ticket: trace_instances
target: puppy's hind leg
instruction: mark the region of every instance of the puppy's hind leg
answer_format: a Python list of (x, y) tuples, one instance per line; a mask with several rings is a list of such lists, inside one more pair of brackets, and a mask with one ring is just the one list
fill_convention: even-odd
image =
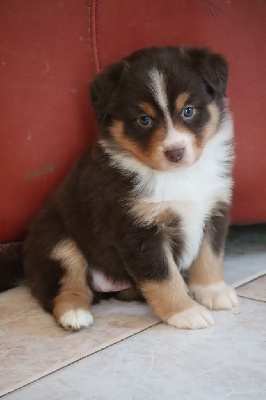
[(64, 272), (59, 293), (54, 301), (53, 313), (56, 320), (60, 325), (66, 329), (78, 330), (90, 326), (93, 322), (93, 318), (89, 308), (93, 299), (93, 295), (86, 282), (87, 263), (83, 255), (73, 240), (69, 239), (64, 239), (57, 244), (52, 251), (51, 258), (60, 263)]

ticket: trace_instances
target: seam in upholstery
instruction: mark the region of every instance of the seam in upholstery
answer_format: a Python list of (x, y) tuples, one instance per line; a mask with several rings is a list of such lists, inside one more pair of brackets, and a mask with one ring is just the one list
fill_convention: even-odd
[(97, 19), (97, 0), (89, 0), (89, 4), (88, 8), (89, 14), (89, 43), (91, 59), (93, 66), (94, 71), (94, 75), (98, 74), (100, 70), (99, 63), (99, 59), (97, 43)]

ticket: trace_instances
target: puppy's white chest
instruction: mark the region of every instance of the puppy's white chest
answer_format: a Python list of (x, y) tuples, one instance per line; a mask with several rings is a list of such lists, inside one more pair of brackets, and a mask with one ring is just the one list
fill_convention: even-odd
[(197, 255), (201, 244), (206, 217), (207, 217), (210, 211), (211, 205), (209, 201), (203, 202), (188, 201), (186, 202), (177, 201), (172, 203), (171, 209), (180, 217), (180, 226), (184, 242), (184, 250), (181, 258), (179, 268), (188, 268)]
[(143, 219), (150, 222), (156, 219), (156, 214), (164, 213), (167, 209), (177, 215), (180, 222), (177, 233), (182, 236), (184, 247), (179, 266), (181, 268), (188, 268), (197, 256), (202, 239), (205, 222), (215, 204), (219, 200), (223, 200), (222, 190), (220, 184), (217, 184), (217, 180), (211, 181), (206, 181), (201, 179), (197, 179), (197, 174), (194, 175), (181, 177), (177, 179), (173, 176), (167, 176), (165, 180), (158, 180), (154, 185), (152, 193), (144, 199), (144, 203), (149, 204), (153, 211), (150, 215), (144, 212)]

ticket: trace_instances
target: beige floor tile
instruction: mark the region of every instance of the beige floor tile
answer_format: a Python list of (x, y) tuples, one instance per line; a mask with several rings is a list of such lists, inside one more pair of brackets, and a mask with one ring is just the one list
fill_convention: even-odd
[(179, 330), (161, 323), (78, 362), (22, 389), (10, 395), (6, 396), (5, 400), (192, 400), (266, 400), (265, 364), (266, 356), (265, 340), (266, 322), (265, 316), (266, 310), (266, 303), (243, 298), (240, 298), (240, 311), (236, 314), (230, 311), (221, 311), (213, 313), (216, 325), (211, 328), (193, 331)]
[(124, 303), (113, 300), (92, 307), (95, 323), (89, 328), (75, 333), (63, 330), (55, 322), (52, 316), (46, 313), (41, 309), (36, 300), (32, 298), (27, 288), (21, 287), (0, 294), (0, 313), (1, 317), (0, 336), (0, 396), (29, 383), (119, 341), (152, 326), (158, 322), (152, 315), (149, 307), (141, 303)]
[(238, 295), (244, 297), (252, 299), (266, 302), (266, 275), (262, 276), (249, 282), (241, 286), (236, 289)]

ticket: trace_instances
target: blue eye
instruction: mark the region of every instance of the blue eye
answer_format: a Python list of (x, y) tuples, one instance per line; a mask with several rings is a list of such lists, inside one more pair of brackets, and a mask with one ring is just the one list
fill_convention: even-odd
[(183, 108), (181, 113), (182, 117), (186, 119), (191, 118), (194, 116), (195, 112), (195, 111), (194, 107), (190, 106), (187, 106)]
[(141, 115), (138, 119), (139, 124), (142, 126), (150, 126), (152, 123), (152, 118), (150, 116), (143, 114), (145, 115)]

